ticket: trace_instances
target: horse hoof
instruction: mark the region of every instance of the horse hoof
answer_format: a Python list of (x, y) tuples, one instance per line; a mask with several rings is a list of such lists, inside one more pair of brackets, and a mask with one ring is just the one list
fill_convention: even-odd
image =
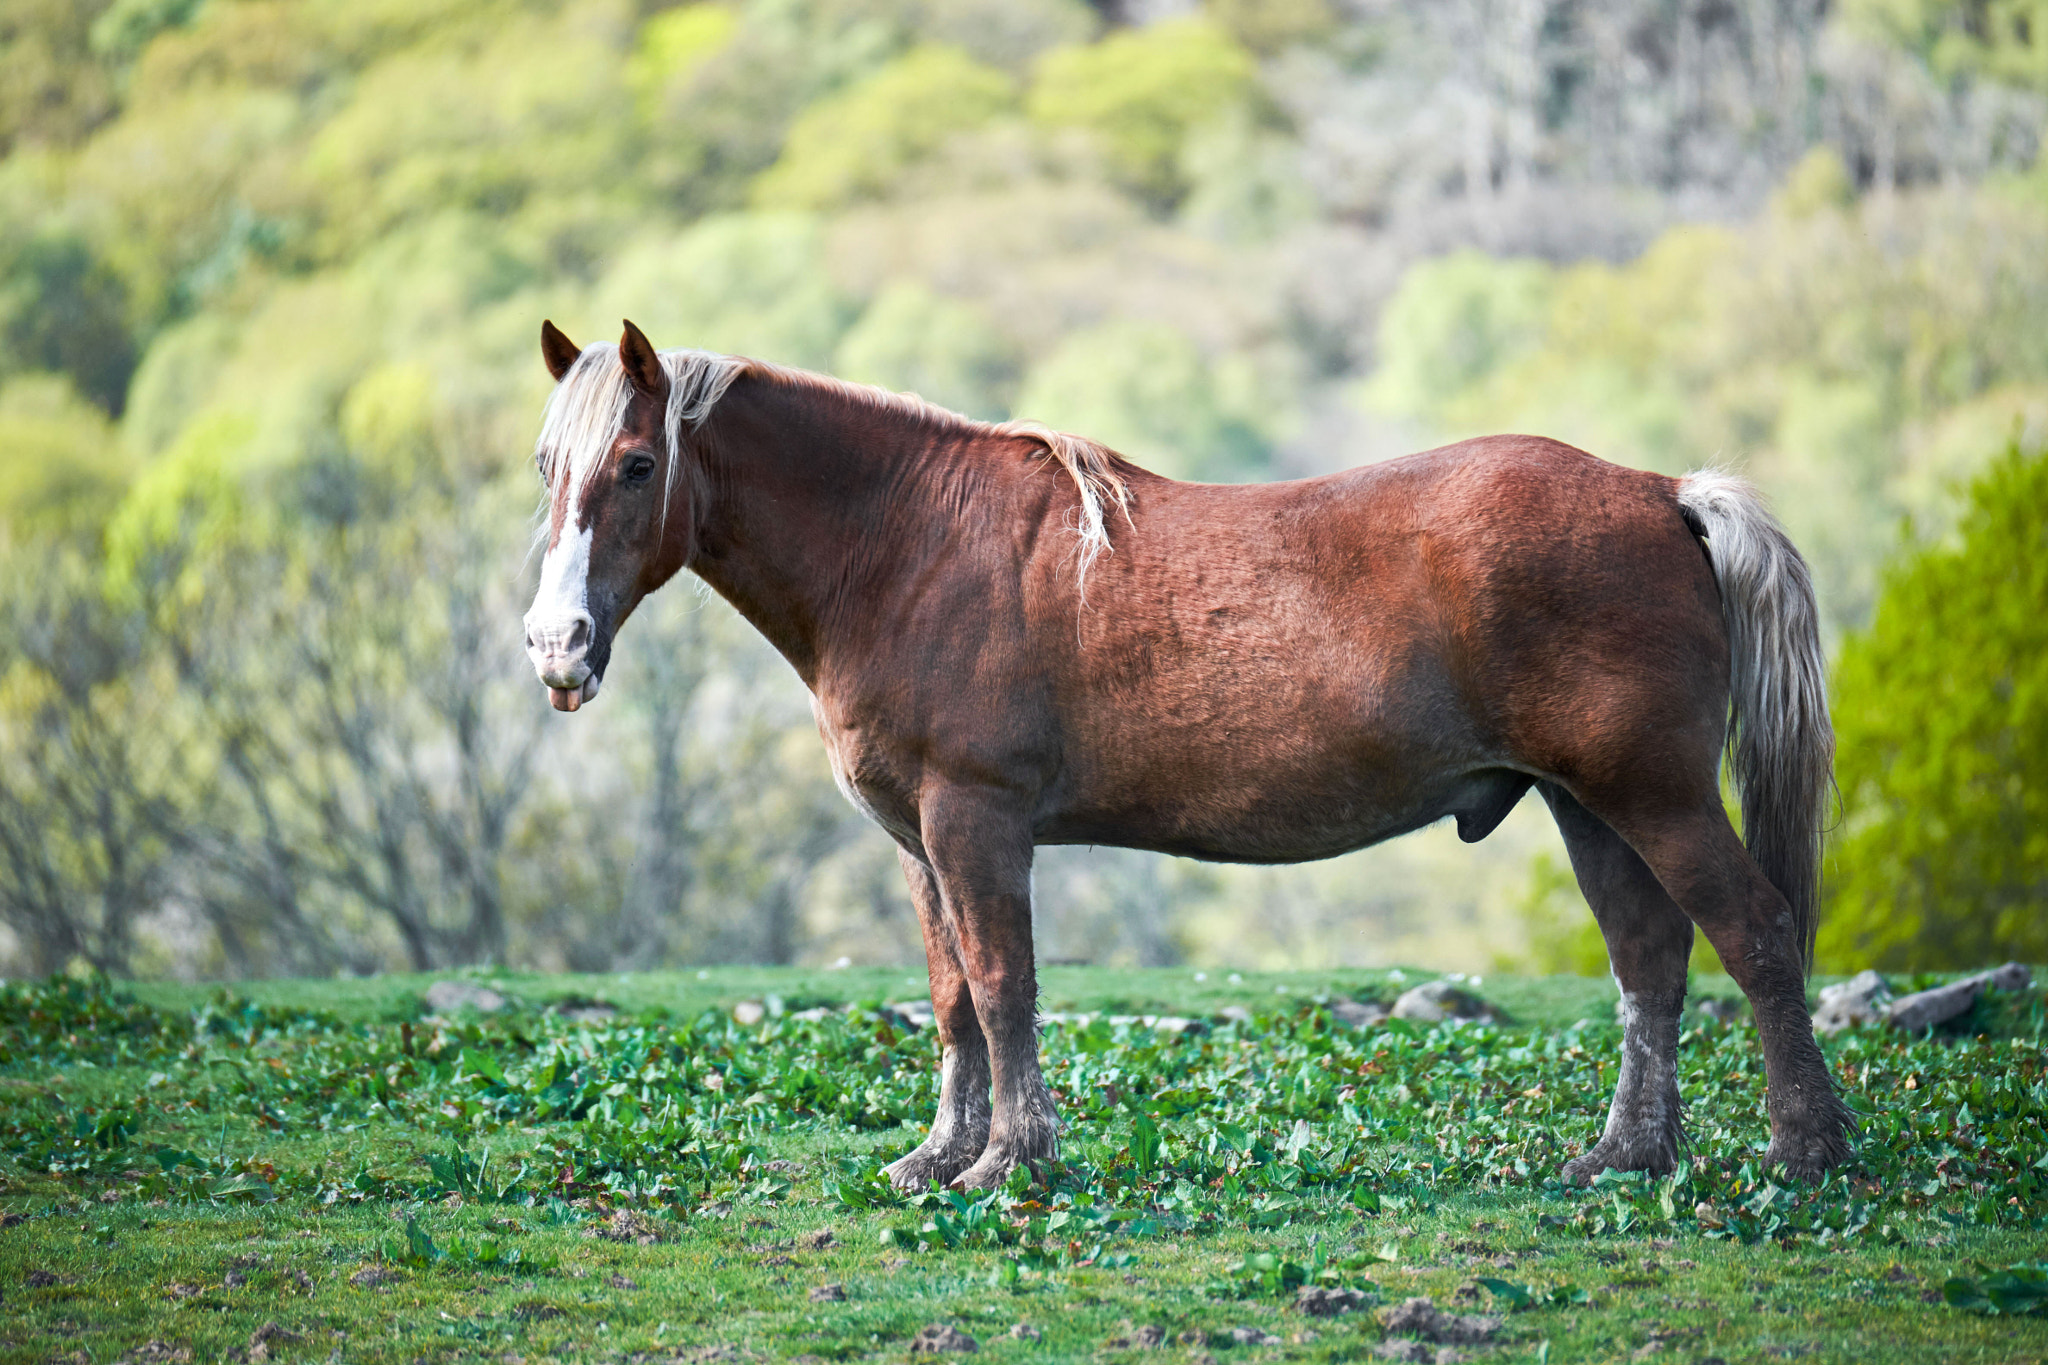
[(1675, 1168), (1675, 1156), (1662, 1152), (1632, 1151), (1618, 1145), (1611, 1145), (1603, 1140), (1586, 1153), (1566, 1163), (1560, 1173), (1561, 1180), (1567, 1185), (1584, 1187), (1592, 1184), (1601, 1174), (1610, 1169), (1622, 1172), (1644, 1171), (1654, 1175), (1665, 1175)]
[(973, 1165), (979, 1153), (966, 1153), (941, 1149), (935, 1151), (920, 1147), (883, 1169), (895, 1189), (904, 1193), (921, 1193), (934, 1183), (942, 1187), (952, 1184), (960, 1173)]

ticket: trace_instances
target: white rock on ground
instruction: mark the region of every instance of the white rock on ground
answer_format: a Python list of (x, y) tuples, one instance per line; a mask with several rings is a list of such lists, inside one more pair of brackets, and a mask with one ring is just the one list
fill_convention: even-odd
[(1422, 984), (1407, 991), (1397, 999), (1392, 1011), (1392, 1017), (1422, 1023), (1447, 1021), (1496, 1020), (1499, 1014), (1484, 1001), (1444, 979)]
[(445, 1014), (468, 1008), (483, 1013), (491, 1013), (503, 1009), (508, 1003), (503, 995), (489, 988), (468, 982), (445, 980), (432, 983), (424, 993), (423, 1002), (430, 1013)]
[(760, 1023), (767, 1013), (765, 1005), (761, 1002), (748, 1000), (740, 1002), (733, 1007), (732, 1014), (735, 1021), (746, 1028)]
[(1822, 988), (1819, 993), (1819, 1003), (1813, 1014), (1813, 1027), (1817, 1033), (1833, 1034), (1853, 1025), (1883, 1023), (1891, 994), (1881, 975), (1874, 970), (1866, 969), (1847, 981)]
[(1329, 1007), (1331, 1015), (1339, 1022), (1353, 1028), (1367, 1028), (1382, 1022), (1389, 1016), (1387, 1009), (1376, 1002), (1360, 1002), (1348, 999), (1333, 1000)]
[(1886, 1012), (1886, 1020), (1893, 1026), (1912, 1033), (1967, 1012), (1984, 989), (2011, 991), (2027, 989), (2032, 983), (2031, 970), (2022, 964), (2010, 962), (1998, 968), (1976, 974), (1946, 985), (1893, 1000)]

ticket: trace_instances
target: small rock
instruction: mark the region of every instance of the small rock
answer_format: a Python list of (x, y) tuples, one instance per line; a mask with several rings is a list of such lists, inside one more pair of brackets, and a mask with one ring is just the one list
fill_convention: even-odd
[(732, 1009), (732, 1018), (743, 1027), (751, 1027), (761, 1022), (766, 1016), (767, 1010), (762, 1002), (748, 1000), (739, 1003)]
[(349, 1277), (348, 1282), (351, 1286), (359, 1288), (377, 1288), (393, 1280), (396, 1276), (381, 1266), (372, 1265), (365, 1267)]
[(910, 1030), (921, 1030), (931, 1027), (934, 1021), (934, 1015), (929, 1001), (885, 1002), (881, 1012), (891, 1016), (900, 1026)]
[(2031, 985), (2031, 971), (2022, 964), (2008, 963), (1996, 969), (1978, 973), (1949, 984), (1903, 997), (1892, 1002), (1886, 1012), (1887, 1023), (1904, 1031), (1915, 1032), (1963, 1014), (1974, 1004), (1979, 994), (1986, 988), (2008, 991), (2025, 990)]
[(1468, 1358), (1452, 1346), (1440, 1346), (1436, 1351), (1433, 1358), (1434, 1365), (1459, 1365)]
[(1132, 1341), (1139, 1347), (1150, 1349), (1160, 1347), (1166, 1340), (1165, 1328), (1155, 1324), (1144, 1324), (1130, 1329), (1126, 1323)]
[(469, 982), (444, 980), (432, 983), (422, 997), (429, 1013), (448, 1014), (465, 1009), (471, 1009), (481, 1013), (493, 1013), (503, 1009), (507, 1003), (506, 998), (497, 991)]
[(805, 1250), (820, 1251), (834, 1246), (836, 1241), (833, 1229), (827, 1227), (804, 1233), (798, 1239), (799, 1246)]
[(842, 1284), (834, 1282), (819, 1285), (811, 1289), (809, 1296), (810, 1302), (842, 1302), (846, 1300), (847, 1294)]
[(1369, 1307), (1373, 1301), (1371, 1296), (1352, 1289), (1313, 1287), (1305, 1286), (1298, 1290), (1294, 1304), (1297, 1310), (1314, 1317), (1330, 1317)]
[(1392, 1011), (1392, 1017), (1422, 1023), (1478, 1021), (1498, 1022), (1502, 1017), (1498, 1011), (1479, 998), (1445, 980), (1423, 983), (1402, 994), (1396, 1001)]
[(832, 1016), (835, 1012), (828, 1006), (818, 1006), (794, 1012), (789, 1017), (796, 1021), (813, 1023), (820, 1022)]
[(975, 1338), (949, 1324), (934, 1323), (922, 1328), (911, 1341), (910, 1350), (912, 1354), (929, 1353), (972, 1353), (978, 1351), (978, 1344)]
[(1240, 1005), (1233, 1005), (1225, 1007), (1219, 1011), (1219, 1017), (1225, 1021), (1240, 1024), (1248, 1024), (1252, 1022), (1252, 1013), (1248, 1008)]
[(1873, 970), (1865, 970), (1847, 981), (1822, 988), (1819, 993), (1819, 1003), (1813, 1014), (1813, 1028), (1818, 1033), (1833, 1034), (1855, 1025), (1877, 1024), (1884, 1021), (1890, 992), (1881, 975)]
[(1377, 1002), (1361, 1002), (1348, 999), (1337, 999), (1330, 1004), (1329, 1012), (1335, 1020), (1349, 1027), (1363, 1029), (1379, 1024), (1389, 1017), (1388, 1010)]
[(640, 1286), (633, 1280), (622, 1274), (615, 1273), (607, 1277), (606, 1284), (611, 1288), (617, 1290), (637, 1290)]
[(223, 1287), (229, 1289), (238, 1289), (246, 1286), (248, 1282), (247, 1276), (238, 1270), (230, 1270), (223, 1276)]
[(1233, 1343), (1240, 1345), (1274, 1345), (1281, 1344), (1280, 1338), (1255, 1327), (1244, 1326), (1231, 1329), (1230, 1334)]
[(1033, 1342), (1039, 1341), (1043, 1335), (1037, 1329), (1025, 1323), (1019, 1322), (1010, 1329), (1007, 1334), (1011, 1338), (1022, 1341)]
[(619, 1013), (617, 1007), (608, 1002), (592, 998), (571, 996), (556, 1001), (549, 1008), (556, 1016), (570, 1022), (582, 1024), (602, 1023), (613, 1018)]

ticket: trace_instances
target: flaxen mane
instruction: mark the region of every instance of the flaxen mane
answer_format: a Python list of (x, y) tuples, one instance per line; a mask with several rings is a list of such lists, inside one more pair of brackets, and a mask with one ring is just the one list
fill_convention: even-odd
[[(749, 359), (690, 349), (675, 349), (657, 353), (671, 384), (665, 415), (668, 494), (672, 496), (679, 469), (682, 432), (700, 426), (733, 382), (749, 371), (782, 383), (810, 386), (924, 421), (1036, 442), (1067, 471), (1079, 494), (1079, 578), (1081, 582), (1097, 556), (1111, 547), (1109, 522), (1115, 513), (1130, 516), (1131, 494), (1113, 453), (1086, 439), (1026, 421), (991, 424), (977, 422), (916, 397)], [(614, 343), (598, 343), (587, 346), (548, 398), (534, 456), (551, 499), (579, 497), (623, 427), (632, 391)]]

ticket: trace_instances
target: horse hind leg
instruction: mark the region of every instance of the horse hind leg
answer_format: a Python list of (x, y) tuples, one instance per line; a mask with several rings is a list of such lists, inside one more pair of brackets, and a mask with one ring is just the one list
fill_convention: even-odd
[(1682, 1141), (1682, 1104), (1676, 1076), (1676, 1049), (1694, 927), (1639, 856), (1608, 826), (1562, 789), (1545, 782), (1541, 789), (1564, 838), (1576, 877), (1599, 923), (1622, 996), (1624, 1031), (1622, 1063), (1603, 1134), (1591, 1149), (1565, 1166), (1562, 1175), (1567, 1184), (1588, 1184), (1605, 1170), (1664, 1172), (1674, 1168)]
[(1856, 1125), (1835, 1090), (1823, 1055), (1815, 1039), (1806, 1002), (1803, 945), (1788, 901), (1764, 875), (1738, 840), (1715, 793), (1705, 793), (1691, 810), (1659, 815), (1603, 813), (1642, 858), (1687, 917), (1700, 928), (1750, 1002), (1764, 1053), (1771, 1140), (1763, 1158), (1766, 1169), (1782, 1164), (1794, 1179), (1812, 1179), (1849, 1158)]

